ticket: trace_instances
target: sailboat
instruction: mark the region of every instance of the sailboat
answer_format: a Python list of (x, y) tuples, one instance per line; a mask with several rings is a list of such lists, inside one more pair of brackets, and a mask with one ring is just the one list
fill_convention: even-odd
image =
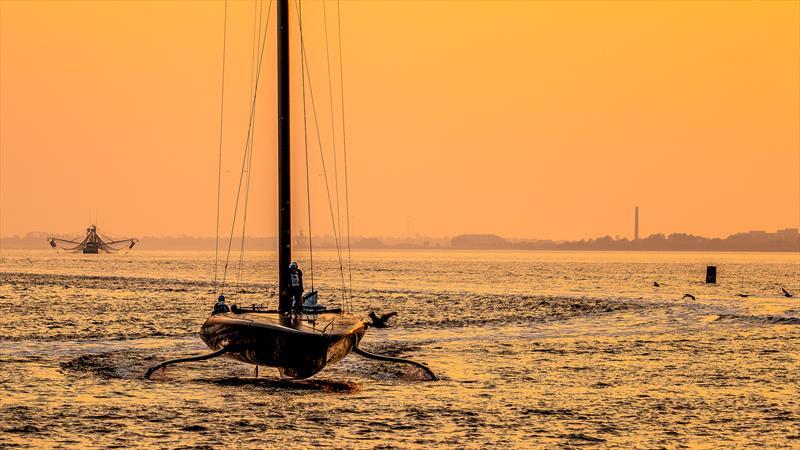
[(277, 0), (277, 81), (278, 100), (277, 104), (278, 190), (278, 251), (279, 309), (225, 307), (212, 314), (201, 326), (200, 337), (213, 352), (209, 354), (166, 361), (150, 368), (145, 375), (148, 379), (157, 369), (181, 362), (205, 360), (223, 355), (245, 363), (276, 368), (284, 378), (303, 379), (313, 376), (330, 364), (334, 364), (352, 352), (373, 359), (411, 364), (420, 368), (432, 379), (437, 379), (432, 371), (420, 363), (406, 359), (372, 354), (357, 347), (370, 324), (358, 316), (339, 309), (328, 309), (316, 303), (316, 291), (305, 296), (302, 310), (293, 311), (282, 306), (293, 304), (287, 288), (290, 284), (290, 264), (292, 259), (290, 138), (289, 7), (288, 0)]

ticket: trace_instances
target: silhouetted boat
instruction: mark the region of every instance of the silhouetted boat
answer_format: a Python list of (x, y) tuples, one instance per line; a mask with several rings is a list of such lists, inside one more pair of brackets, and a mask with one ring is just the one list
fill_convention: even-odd
[[(201, 338), (214, 352), (210, 354), (167, 361), (150, 368), (144, 376), (148, 377), (157, 369), (175, 363), (208, 359), (223, 355), (246, 363), (277, 368), (283, 376), (298, 379), (311, 377), (327, 366), (341, 360), (352, 351), (369, 358), (411, 364), (421, 368), (432, 379), (437, 379), (431, 370), (421, 364), (404, 359), (371, 354), (358, 348), (358, 344), (364, 335), (368, 324), (361, 318), (338, 309), (329, 310), (316, 303), (316, 292), (310, 292), (301, 312), (286, 310), (266, 310), (256, 307), (241, 309), (234, 306), (227, 311), (215, 312), (201, 325)], [(277, 0), (278, 136), (278, 212), (279, 248), (278, 255), (279, 305), (291, 305), (289, 294), (284, 288), (289, 286), (292, 242), (291, 235), (290, 157), (289, 42), (288, 0)]]
[[(132, 249), (138, 241), (137, 239), (124, 239), (120, 240), (104, 239), (98, 234), (95, 224), (87, 228), (86, 235), (80, 242), (78, 238), (71, 240), (49, 237), (48, 242), (52, 248), (64, 250), (70, 252), (79, 252), (85, 254), (97, 254), (101, 251), (107, 253), (116, 252), (123, 249)], [(113, 247), (121, 244), (125, 244), (121, 247)]]
[(328, 365), (339, 361), (355, 348), (365, 333), (366, 325), (359, 317), (339, 312), (326, 312), (308, 315), (285, 314), (279, 311), (240, 311), (211, 315), (202, 326), (201, 337), (212, 350), (218, 351), (227, 347), (226, 355), (242, 362), (278, 368), (283, 376), (300, 379), (312, 376)]

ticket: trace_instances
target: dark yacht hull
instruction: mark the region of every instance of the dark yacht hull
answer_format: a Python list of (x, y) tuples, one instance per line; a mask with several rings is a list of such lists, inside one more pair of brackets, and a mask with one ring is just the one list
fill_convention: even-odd
[(299, 379), (311, 377), (328, 365), (339, 361), (357, 346), (365, 331), (365, 323), (353, 315), (330, 313), (322, 313), (302, 318), (284, 316), (279, 313), (224, 313), (210, 316), (203, 325), (201, 331), (201, 338), (214, 351), (227, 347), (232, 348), (225, 356), (247, 363), (278, 368), (283, 376)]

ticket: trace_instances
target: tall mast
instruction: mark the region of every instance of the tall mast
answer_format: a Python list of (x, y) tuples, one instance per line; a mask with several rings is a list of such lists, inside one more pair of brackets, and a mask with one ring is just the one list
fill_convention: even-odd
[(288, 0), (277, 0), (277, 44), (278, 118), (278, 215), (279, 253), (278, 257), (279, 269), (279, 303), (282, 304), (289, 299), (287, 289), (289, 277), (289, 271), (288, 267), (291, 261), (291, 221), (290, 144), (289, 47), (289, 39)]

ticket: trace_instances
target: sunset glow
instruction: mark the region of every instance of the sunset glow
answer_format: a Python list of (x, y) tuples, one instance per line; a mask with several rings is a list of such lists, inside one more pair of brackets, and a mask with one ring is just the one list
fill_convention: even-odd
[[(682, 231), (717, 237), (744, 230), (797, 227), (800, 222), (800, 3), (790, 2), (462, 2), (346, 1), (341, 3), (351, 203), (354, 234), (373, 236), (419, 234), (437, 236), (477, 233), (560, 239), (632, 234), (632, 207), (641, 207), (641, 234)], [(0, 10), (0, 233), (5, 236), (33, 231), (71, 232), (95, 220), (107, 229), (122, 235), (214, 235), (223, 13), (223, 2), (46, 2), (2, 1)], [(226, 83), (223, 216), (228, 218), (244, 142), (252, 39), (252, 2), (230, 2)], [(248, 235), (275, 235), (274, 42), (267, 44), (258, 102)], [(307, 45), (321, 112), (328, 112), (324, 43), (320, 28), (308, 27)], [(329, 231), (326, 202), (313, 204), (318, 232)], [(304, 3), (309, 25), (321, 20), (321, 2)], [(295, 161), (297, 198), (305, 199), (301, 156)], [(296, 142), (301, 142), (302, 129), (295, 113)], [(304, 206), (297, 209), (296, 223), (305, 221)]]

